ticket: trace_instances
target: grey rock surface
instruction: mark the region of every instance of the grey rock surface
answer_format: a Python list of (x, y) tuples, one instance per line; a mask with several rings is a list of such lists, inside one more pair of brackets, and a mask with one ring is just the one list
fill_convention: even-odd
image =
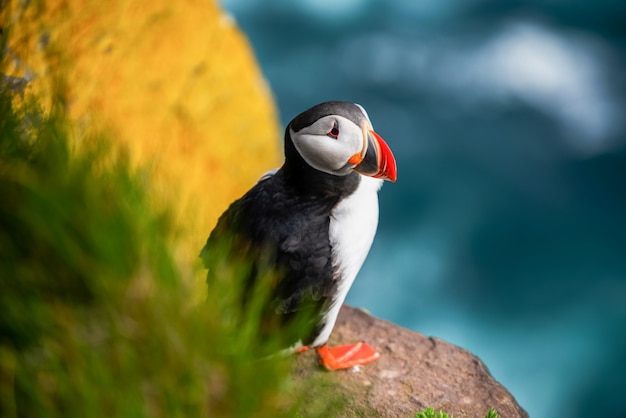
[(437, 411), (441, 410), (458, 418), (483, 418), (492, 407), (504, 418), (529, 417), (526, 412), (506, 389), (494, 379), (481, 360), (466, 350), (436, 338), (431, 338), (369, 315), (363, 311), (344, 305), (330, 340), (331, 345), (343, 344), (364, 341), (376, 348), (381, 354), (381, 358), (370, 364), (356, 368), (332, 372), (328, 372), (317, 366), (316, 354), (312, 349), (297, 355), (294, 373), (299, 378), (315, 377), (324, 378), (333, 389), (345, 393), (345, 403), (341, 409), (344, 416), (413, 417), (417, 412), (427, 407), (432, 407)]

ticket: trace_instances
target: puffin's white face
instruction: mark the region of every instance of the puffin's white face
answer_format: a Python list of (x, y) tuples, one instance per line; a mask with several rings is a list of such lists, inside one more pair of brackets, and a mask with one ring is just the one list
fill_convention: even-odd
[(315, 106), (302, 113), (292, 120), (289, 125), (289, 138), (297, 152), (308, 165), (322, 172), (333, 175), (342, 176), (350, 174), (353, 170), (363, 175), (392, 181), (396, 181), (396, 163), (390, 148), (385, 142), (373, 129), (368, 115), (360, 105), (346, 102), (326, 102)]
[(352, 121), (342, 116), (336, 115), (329, 115), (319, 119), (311, 125), (304, 128), (297, 132), (290, 129), (290, 134), (295, 147), (306, 162), (311, 166), (323, 172), (335, 175), (348, 175), (359, 162), (350, 161), (353, 156), (360, 155), (367, 145), (367, 126), (360, 127)]

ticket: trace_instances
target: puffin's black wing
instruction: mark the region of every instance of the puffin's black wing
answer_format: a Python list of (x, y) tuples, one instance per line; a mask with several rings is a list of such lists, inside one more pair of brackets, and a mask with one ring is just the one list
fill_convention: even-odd
[(329, 239), (330, 212), (337, 202), (337, 198), (329, 196), (304, 196), (291, 188), (285, 180), (283, 171), (279, 170), (275, 175), (262, 180), (241, 198), (233, 203), (220, 218), (201, 253), (201, 257), (209, 271), (207, 278), (209, 285), (219, 271), (219, 263), (243, 261), (250, 264), (247, 274), (245, 288), (250, 291), (266, 267), (274, 268), (278, 276), (271, 289), (268, 310), (287, 319), (294, 313), (304, 309), (310, 310), (320, 317), (328, 307), (336, 290), (332, 261), (332, 250)]

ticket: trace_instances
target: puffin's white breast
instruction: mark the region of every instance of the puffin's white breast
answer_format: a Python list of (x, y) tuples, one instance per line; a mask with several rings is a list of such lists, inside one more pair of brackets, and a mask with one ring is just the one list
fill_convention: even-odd
[(331, 213), (329, 235), (335, 268), (338, 273), (338, 290), (332, 306), (324, 320), (326, 324), (312, 345), (317, 346), (326, 342), (335, 324), (339, 310), (345, 299), (348, 292), (370, 249), (377, 229), (379, 208), (377, 193), (384, 181), (370, 177), (362, 176), (358, 187), (353, 194), (339, 202)]

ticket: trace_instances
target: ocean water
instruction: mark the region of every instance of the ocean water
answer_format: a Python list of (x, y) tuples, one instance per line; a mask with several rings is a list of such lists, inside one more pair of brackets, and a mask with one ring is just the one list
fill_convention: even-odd
[(394, 0), (270, 0), (223, 0), (223, 4), (247, 33), (277, 101), (284, 125), (299, 112), (323, 100), (348, 100), (364, 105), (378, 133), (390, 144), (398, 163), (398, 181), (381, 190), (379, 232), (368, 258), (349, 295), (348, 302), (405, 327), (452, 342), (476, 353), (533, 418), (571, 417), (626, 417), (626, 126), (626, 33), (621, 17), (626, 16), (626, 3), (606, 0), (592, 2), (425, 0), (417, 2)]

